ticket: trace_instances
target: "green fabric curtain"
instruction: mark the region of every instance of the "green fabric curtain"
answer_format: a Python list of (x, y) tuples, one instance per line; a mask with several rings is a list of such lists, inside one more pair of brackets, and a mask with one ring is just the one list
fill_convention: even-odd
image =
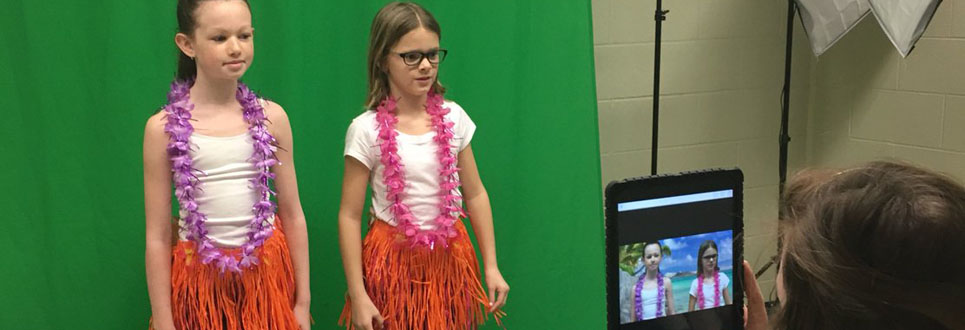
[[(144, 229), (141, 150), (144, 121), (162, 105), (175, 67), (175, 1), (44, 1), (4, 0), (0, 31), (0, 126), (3, 227), (0, 231), (0, 329), (145, 329), (150, 311), (144, 275)], [(421, 3), (436, 15), (443, 29), (442, 45), (451, 51), (440, 72), (449, 91), (447, 97), (461, 103), (479, 127), (472, 143), (493, 206), (500, 268), (511, 286), (506, 321), (510, 329), (601, 329), (605, 325), (603, 228), (590, 1), (426, 1)], [(351, 119), (361, 112), (365, 93), (365, 55), (370, 21), (384, 1), (252, 1), (257, 46), (255, 60), (244, 80), (254, 89), (284, 106), (292, 121), (300, 193), (309, 228), (312, 283), (312, 312), (318, 329), (333, 329), (342, 306), (345, 283), (337, 245), (337, 211), (340, 192), (345, 131)]]

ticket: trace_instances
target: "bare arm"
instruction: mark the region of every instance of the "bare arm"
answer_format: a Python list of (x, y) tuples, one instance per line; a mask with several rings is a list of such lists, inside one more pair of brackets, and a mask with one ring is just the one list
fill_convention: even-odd
[(362, 260), (361, 221), (367, 184), (370, 171), (367, 167), (354, 158), (346, 156), (340, 207), (338, 217), (339, 240), (344, 270), (348, 287), (348, 293), (353, 300), (366, 295), (362, 272)]
[(732, 302), (731, 296), (729, 290), (728, 291), (726, 287), (724, 288), (723, 289), (723, 295), (725, 303), (725, 305), (733, 303)]
[(670, 278), (665, 277), (663, 283), (664, 281), (665, 293), (667, 302), (666, 307), (666, 314), (667, 316), (676, 314), (675, 307), (673, 292), (672, 283)]
[(343, 265), (348, 288), (348, 294), (351, 300), (352, 312), (352, 323), (356, 328), (365, 329), (382, 329), (384, 320), (381, 315), (367, 294), (364, 283), (362, 264), (361, 220), (364, 204), (365, 194), (370, 171), (364, 164), (352, 157), (346, 155), (345, 160), (341, 201), (338, 216), (339, 242)]
[(270, 123), (270, 129), (277, 142), (279, 149), (274, 153), (279, 163), (273, 166), (272, 170), (276, 176), (274, 180), (278, 204), (278, 213), (282, 223), (291, 257), (294, 271), (296, 308), (301, 308), (303, 319), (299, 319), (302, 327), (306, 328), (308, 308), (311, 300), (308, 243), (306, 220), (300, 202), (293, 152), (293, 137), (288, 117), (282, 107), (270, 101), (266, 110)]
[(145, 268), (153, 321), (154, 329), (174, 329), (171, 305), (171, 252), (172, 248), (171, 197), (171, 167), (166, 150), (168, 136), (164, 131), (163, 112), (149, 118), (145, 128), (143, 148), (143, 164), (146, 232)]
[(634, 322), (638, 321), (636, 318), (637, 311), (636, 310), (636, 304), (632, 301), (636, 301), (635, 300), (636, 291), (632, 294), (635, 296), (631, 297), (631, 302), (629, 302), (631, 312), (630, 315), (630, 322)]
[(696, 297), (692, 296), (693, 295), (688, 295), (689, 297), (688, 311), (691, 312), (695, 310), (696, 301)]
[(490, 200), (479, 174), (470, 144), (458, 154), (459, 175), (462, 185), (463, 196), (470, 215), (470, 221), (482, 256), (491, 303), (490, 311), (494, 311), (505, 304), (509, 286), (502, 277), (498, 267), (495, 244), (494, 229)]

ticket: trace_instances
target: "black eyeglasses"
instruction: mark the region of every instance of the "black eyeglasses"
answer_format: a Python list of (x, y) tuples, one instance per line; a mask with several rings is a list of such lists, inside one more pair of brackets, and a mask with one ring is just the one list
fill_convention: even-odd
[(717, 258), (719, 256), (715, 254), (713, 255), (708, 255), (701, 257), (705, 260), (712, 260)]
[(431, 64), (439, 64), (444, 60), (447, 54), (447, 49), (437, 49), (435, 50), (431, 50), (427, 52), (413, 51), (402, 53), (393, 52), (401, 57), (406, 65), (413, 66), (419, 65), (424, 58)]

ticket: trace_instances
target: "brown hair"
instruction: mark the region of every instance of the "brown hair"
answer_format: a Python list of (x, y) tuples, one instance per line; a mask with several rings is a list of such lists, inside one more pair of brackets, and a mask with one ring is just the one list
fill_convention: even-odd
[[(424, 28), (435, 33), (441, 39), (441, 29), (438, 23), (430, 13), (418, 4), (410, 2), (391, 2), (380, 9), (372, 21), (368, 54), (368, 93), (365, 104), (366, 108), (373, 109), (384, 99), (390, 95), (389, 83), (385, 60), (391, 49), (405, 34), (420, 27)], [(432, 90), (436, 93), (442, 95), (446, 90), (436, 78)]]
[[(719, 252), (717, 245), (713, 240), (706, 240), (700, 245), (698, 250), (697, 265), (698, 277), (704, 274), (703, 264), (702, 262), (703, 258), (703, 254), (710, 248), (712, 248)], [(716, 265), (714, 271), (719, 270), (719, 265), (720, 264)]]
[(789, 182), (782, 198), (783, 282), (786, 300), (773, 323), (776, 329), (949, 329), (964, 326), (965, 296), (965, 187), (944, 176), (903, 163), (880, 161), (833, 174), (823, 171), (801, 172)]

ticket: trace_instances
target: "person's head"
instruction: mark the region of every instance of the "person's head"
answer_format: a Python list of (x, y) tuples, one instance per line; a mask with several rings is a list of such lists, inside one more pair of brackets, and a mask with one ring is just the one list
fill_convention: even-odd
[(175, 36), (175, 42), (179, 49), (178, 67), (175, 79), (184, 81), (193, 79), (200, 74), (211, 80), (238, 80), (250, 66), (254, 55), (253, 30), (249, 4), (247, 0), (178, 0), (177, 9), (178, 32)]
[(393, 2), (384, 6), (376, 15), (372, 22), (368, 55), (368, 82), (369, 90), (366, 102), (367, 108), (373, 108), (390, 95), (396, 98), (411, 97), (421, 97), (432, 91), (438, 94), (444, 94), (445, 90), (437, 78), (439, 63), (445, 58), (446, 52), (440, 49), (441, 29), (438, 23), (429, 12), (417, 4), (409, 2)]
[(800, 173), (787, 183), (782, 203), (781, 233), (783, 246), (777, 283), (782, 305), (776, 320), (777, 329), (941, 329), (964, 326), (965, 290), (965, 188), (947, 177), (909, 165), (892, 162), (873, 162), (866, 165), (835, 173), (812, 171)]
[(660, 262), (662, 261), (663, 249), (659, 242), (654, 242), (650, 243), (647, 243), (644, 247), (642, 259), (647, 272), (648, 273), (657, 274), (659, 271)]
[(698, 252), (697, 269), (699, 275), (704, 275), (713, 274), (713, 272), (719, 270), (717, 262), (719, 257), (717, 245), (713, 240), (705, 240), (699, 247)]

